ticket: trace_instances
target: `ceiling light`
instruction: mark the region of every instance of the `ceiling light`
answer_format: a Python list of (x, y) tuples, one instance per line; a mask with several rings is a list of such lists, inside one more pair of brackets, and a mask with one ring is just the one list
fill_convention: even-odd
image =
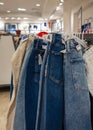
[(27, 20), (29, 18), (24, 18), (24, 20)]
[(50, 19), (53, 19), (54, 15), (52, 15), (51, 14)]
[(43, 21), (44, 19), (43, 18), (39, 18), (38, 20)]
[(22, 8), (18, 8), (19, 11), (26, 11), (26, 9)]
[(59, 3), (60, 6), (64, 4), (63, 3)]
[(17, 20), (20, 20), (22, 18), (18, 17)]
[(10, 18), (8, 17), (4, 18), (7, 20)]
[(58, 18), (56, 22), (59, 23), (60, 23), (60, 20)]
[(41, 4), (36, 4), (37, 7), (41, 6), (39, 5)]
[(45, 22), (46, 21), (49, 19), (45, 18)]
[(57, 11), (61, 9), (59, 6), (57, 7), (56, 8)]
[(64, 1), (65, 0), (61, 0), (59, 1), (63, 3)]
[(12, 11), (8, 10), (7, 9), (7, 13), (10, 13)]
[(0, 5), (4, 5), (4, 3), (2, 2), (0, 2)]
[(11, 17), (12, 20), (16, 19), (14, 18), (16, 17)]

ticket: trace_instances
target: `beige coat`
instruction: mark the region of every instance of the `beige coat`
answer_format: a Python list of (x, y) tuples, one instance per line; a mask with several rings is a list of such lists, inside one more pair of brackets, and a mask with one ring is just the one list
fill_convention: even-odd
[(33, 37), (30, 37), (29, 40), (27, 40), (21, 43), (20, 44), (16, 51), (13, 55), (12, 60), (12, 66), (13, 80), (13, 92), (12, 99), (11, 99), (7, 115), (6, 130), (13, 130), (13, 126), (15, 111), (15, 107), (17, 94), (18, 86), (19, 78), (22, 65), (26, 52), (29, 46), (31, 45), (31, 41), (33, 40)]

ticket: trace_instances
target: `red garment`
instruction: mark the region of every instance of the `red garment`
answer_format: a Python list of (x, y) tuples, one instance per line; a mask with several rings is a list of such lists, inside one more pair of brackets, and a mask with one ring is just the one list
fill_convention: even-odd
[(37, 36), (42, 37), (43, 35), (47, 35), (49, 33), (47, 32), (41, 32), (37, 34)]

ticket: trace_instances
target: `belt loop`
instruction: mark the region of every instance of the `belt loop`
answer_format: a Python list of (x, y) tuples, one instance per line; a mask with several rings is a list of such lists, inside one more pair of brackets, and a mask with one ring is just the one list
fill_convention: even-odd
[(66, 48), (67, 52), (70, 52), (70, 42), (68, 40), (66, 43)]

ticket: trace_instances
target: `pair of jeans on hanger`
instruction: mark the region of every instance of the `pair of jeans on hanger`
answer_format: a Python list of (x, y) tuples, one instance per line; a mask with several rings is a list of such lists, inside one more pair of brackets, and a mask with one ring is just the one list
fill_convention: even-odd
[(62, 44), (62, 39), (60, 34), (52, 34), (52, 42), (49, 44), (48, 45), (44, 58), (43, 63), (41, 68), (40, 81), (40, 85), (39, 90), (40, 88), (39, 95), (38, 106), (37, 117), (36, 126), (36, 130), (61, 130), (63, 129), (64, 111), (63, 104), (64, 106), (64, 87), (63, 80), (64, 82), (63, 71), (63, 55), (60, 51), (64, 50), (65, 48), (64, 44)]
[(67, 130), (92, 130), (91, 125), (90, 105), (89, 93), (88, 86), (85, 69), (84, 61), (82, 55), (82, 51), (79, 43), (76, 42), (72, 40), (71, 41), (66, 43), (66, 49), (67, 53), (64, 56), (64, 107), (65, 111), (64, 116), (64, 129)]
[(42, 42), (44, 41), (43, 40), (37, 39), (35, 39), (32, 45), (33, 46), (30, 46), (26, 53), (26, 54), (23, 65), (22, 66), (21, 72), (20, 74), (18, 95), (17, 96), (16, 109), (14, 121), (14, 126), (13, 130), (35, 130), (36, 117), (37, 109), (38, 93), (39, 89), (39, 85), (40, 73), (41, 63), (40, 63), (43, 58), (44, 52), (46, 50), (42, 49), (42, 47), (43, 43), (44, 45), (46, 44)]

